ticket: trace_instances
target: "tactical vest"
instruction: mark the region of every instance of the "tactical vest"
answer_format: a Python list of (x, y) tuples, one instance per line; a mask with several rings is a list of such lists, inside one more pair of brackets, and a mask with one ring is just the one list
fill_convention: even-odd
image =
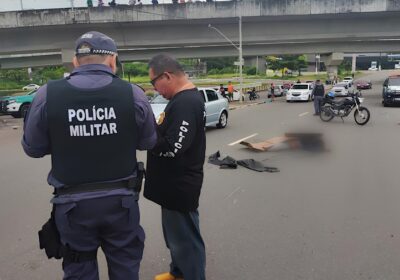
[(66, 185), (74, 185), (97, 182), (109, 181), (126, 177), (132, 175), (136, 169), (136, 150), (138, 139), (138, 130), (135, 116), (134, 103), (131, 84), (114, 77), (112, 83), (100, 89), (81, 89), (73, 86), (65, 79), (49, 82), (47, 90), (47, 115), (51, 145), (52, 173), (55, 178)]

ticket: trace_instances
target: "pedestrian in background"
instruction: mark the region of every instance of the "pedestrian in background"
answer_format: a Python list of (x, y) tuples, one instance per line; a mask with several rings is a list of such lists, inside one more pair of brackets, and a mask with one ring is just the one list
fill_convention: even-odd
[(198, 208), (199, 204), (199, 198), (203, 181), (203, 168), (205, 157), (206, 140), (205, 135), (205, 105), (202, 95), (184, 73), (182, 66), (174, 59), (167, 55), (161, 54), (152, 58), (149, 63), (149, 75), (153, 86), (161, 95), (169, 101), (165, 109), (158, 121), (158, 141), (155, 147), (147, 153), (147, 173), (144, 191), (145, 197), (161, 206), (162, 225), (165, 242), (170, 251), (171, 257), (170, 271), (156, 276), (154, 280), (172, 280), (176, 279), (197, 280), (205, 280), (205, 246), (200, 233)]
[(104, 4), (103, 0), (98, 0), (98, 7), (103, 7), (104, 5)]
[(313, 90), (312, 94), (314, 98), (314, 111), (315, 111), (314, 115), (320, 115), (321, 109), (321, 103), (323, 99), (325, 92), (324, 86), (319, 79), (317, 80), (316, 81), (315, 86)]
[(271, 83), (270, 88), (271, 102), (273, 102), (275, 98), (275, 87), (274, 83)]
[(220, 84), (220, 88), (219, 89), (221, 96), (224, 96), (222, 97), (227, 98), (224, 86), (222, 85), (224, 84)]
[[(104, 34), (93, 31), (83, 34), (76, 42), (73, 63), (75, 68), (69, 77), (59, 80), (49, 82), (38, 90), (25, 120), (22, 145), (27, 155), (36, 158), (51, 154), (51, 168), (47, 181), (54, 189), (52, 221), (58, 232), (49, 236), (59, 236), (62, 248), (64, 279), (73, 279), (98, 280), (97, 249), (101, 247), (107, 259), (109, 280), (138, 280), (138, 272), (143, 253), (145, 234), (139, 223), (138, 192), (140, 168), (136, 159), (136, 150), (149, 150), (156, 144), (155, 120), (151, 108), (143, 91), (140, 87), (119, 79), (115, 74), (117, 70), (117, 48), (113, 40)], [(41, 239), (47, 250), (53, 239)], [(43, 227), (42, 234), (49, 232)]]
[(227, 88), (228, 94), (228, 101), (233, 101), (234, 87), (231, 81), (229, 81), (228, 84)]
[(87, 0), (87, 6), (89, 7), (93, 7), (93, 3), (92, 0)]

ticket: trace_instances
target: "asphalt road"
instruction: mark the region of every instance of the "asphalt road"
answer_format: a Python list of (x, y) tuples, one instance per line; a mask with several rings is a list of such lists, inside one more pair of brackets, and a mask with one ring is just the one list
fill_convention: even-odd
[[(279, 279), (332, 280), (363, 279), (400, 280), (400, 222), (398, 216), (400, 209), (400, 190), (397, 175), (400, 161), (399, 140), (400, 108), (385, 108), (380, 104), (383, 79), (392, 72), (369, 73), (374, 88), (364, 92), (365, 104), (371, 111), (371, 121), (364, 128), (356, 125), (351, 115), (343, 121), (336, 119), (329, 123), (325, 123), (313, 115), (312, 103), (286, 103), (281, 97), (272, 103), (256, 105), (230, 111), (229, 124), (226, 129), (207, 129), (207, 155), (220, 151), (237, 159), (255, 158), (267, 165), (280, 168), (281, 173), (259, 173), (242, 168), (235, 170), (221, 170), (216, 166), (205, 163), (205, 180), (199, 209), (202, 233), (207, 247), (207, 279), (252, 279), (274, 280)], [(51, 189), (45, 182), (50, 163), (49, 157), (42, 159), (31, 159), (25, 156), (19, 144), (22, 133), (21, 121), (2, 116), (0, 120), (0, 280), (41, 279), (62, 279), (61, 262), (48, 260), (38, 248), (37, 231), (49, 216)], [(153, 279), (153, 275), (168, 270), (169, 257), (162, 238), (159, 207), (146, 200), (140, 199), (142, 222), (147, 236), (141, 271), (141, 279)], [(323, 133), (330, 152), (319, 154), (292, 151), (254, 152), (238, 144), (228, 145), (251, 135), (258, 134), (248, 140), (256, 142), (291, 131), (315, 131)], [(101, 278), (107, 280), (107, 271), (104, 258), (101, 254), (100, 259)], [(140, 153), (139, 158), (144, 159), (144, 153)]]

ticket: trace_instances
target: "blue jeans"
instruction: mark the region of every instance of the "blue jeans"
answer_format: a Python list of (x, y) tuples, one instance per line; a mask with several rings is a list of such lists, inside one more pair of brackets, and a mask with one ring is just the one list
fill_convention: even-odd
[(186, 280), (205, 280), (205, 266), (206, 260), (204, 243), (200, 233), (199, 222), (199, 215), (197, 210), (193, 212), (182, 212), (170, 210), (162, 207), (162, 225), (165, 242), (170, 251), (172, 261), (170, 265), (170, 273), (176, 277), (185, 279)]
[[(144, 247), (144, 232), (142, 228), (139, 224), (139, 210), (137, 201), (135, 196), (111, 196), (101, 198), (84, 200), (77, 202), (62, 204), (56, 204), (55, 217), (57, 227), (59, 231), (62, 243), (67, 244), (74, 250), (79, 251), (91, 251), (101, 247), (106, 257), (108, 268), (109, 280), (138, 280), (138, 273)], [(77, 279), (94, 280), (99, 280), (97, 260), (93, 260), (79, 263), (63, 263), (64, 276), (64, 280), (73, 280)]]

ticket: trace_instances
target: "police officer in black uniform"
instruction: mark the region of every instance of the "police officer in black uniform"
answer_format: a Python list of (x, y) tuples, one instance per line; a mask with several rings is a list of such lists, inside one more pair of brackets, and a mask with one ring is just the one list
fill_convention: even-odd
[[(100, 246), (104, 252), (107, 260), (109, 279), (117, 280), (138, 279), (138, 272), (144, 245), (144, 232), (139, 223), (138, 194), (141, 173), (136, 160), (136, 149), (143, 150), (151, 149), (156, 142), (155, 120), (150, 106), (142, 89), (119, 79), (116, 75), (117, 48), (113, 40), (104, 34), (93, 31), (82, 35), (76, 42), (76, 55), (73, 60), (75, 68), (71, 75), (67, 78), (50, 82), (38, 90), (25, 121), (22, 145), (28, 155), (36, 158), (51, 154), (51, 169), (47, 182), (55, 188), (52, 217), (40, 233), (40, 241), (49, 257), (63, 257), (64, 279), (76, 279), (99, 280), (96, 254)], [(56, 247), (49, 243), (59, 236), (61, 247)], [(53, 235), (49, 228), (56, 228), (57, 233)]]
[(167, 55), (162, 54), (154, 57), (149, 63), (149, 73), (152, 85), (164, 97), (169, 100), (164, 112), (158, 117), (158, 140), (156, 146), (148, 152), (147, 163), (147, 173), (144, 192), (145, 197), (161, 206), (162, 212), (162, 226), (166, 244), (170, 251), (172, 260), (169, 272), (157, 275), (154, 280), (171, 280), (184, 278), (186, 280), (205, 280), (205, 247), (200, 233), (198, 207), (203, 178), (203, 167), (205, 156), (205, 112), (204, 97), (187, 78), (180, 64), (174, 59)]

